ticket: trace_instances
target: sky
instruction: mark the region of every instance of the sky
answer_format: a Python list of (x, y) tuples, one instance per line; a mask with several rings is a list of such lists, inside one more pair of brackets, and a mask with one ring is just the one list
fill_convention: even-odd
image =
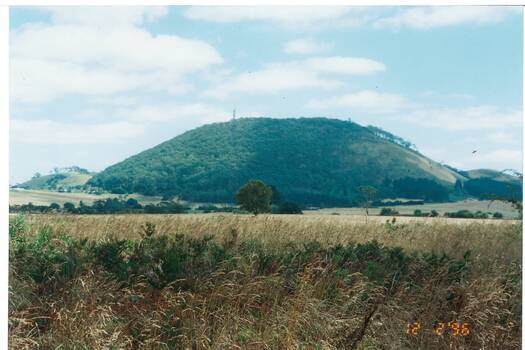
[(481, 168), (522, 170), (523, 20), (520, 7), (247, 7), (10, 7), (10, 184), (23, 182), (37, 172), (47, 174), (54, 168), (75, 165), (97, 171), (196, 127), (209, 123), (229, 121), (235, 108), (237, 117), (331, 117), (380, 127), (414, 143), (420, 152), (437, 161), (465, 170)]

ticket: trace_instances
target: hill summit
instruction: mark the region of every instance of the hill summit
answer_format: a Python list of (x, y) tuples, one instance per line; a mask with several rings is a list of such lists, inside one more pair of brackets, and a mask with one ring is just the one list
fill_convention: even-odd
[(204, 202), (232, 202), (235, 192), (248, 180), (259, 179), (272, 186), (287, 200), (315, 206), (331, 206), (350, 205), (358, 200), (361, 186), (374, 186), (378, 191), (377, 198), (413, 198), (435, 201), (447, 200), (450, 194), (464, 188), (463, 183), (470, 181), (468, 173), (437, 163), (411, 148), (411, 144), (398, 137), (378, 128), (361, 126), (353, 122), (324, 118), (293, 118), (283, 119), (261, 118), (243, 118), (227, 122), (210, 124), (191, 130), (107, 168), (93, 177), (88, 184), (116, 193), (129, 193), (136, 192), (147, 195), (175, 196), (184, 200)]

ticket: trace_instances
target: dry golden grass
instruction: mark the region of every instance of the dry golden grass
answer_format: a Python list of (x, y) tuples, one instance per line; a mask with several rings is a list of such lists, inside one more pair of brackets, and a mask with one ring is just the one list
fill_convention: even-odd
[(231, 232), (232, 228), (238, 232), (240, 241), (255, 239), (264, 243), (277, 245), (292, 241), (299, 242), (315, 240), (325, 245), (344, 244), (351, 242), (362, 243), (375, 240), (388, 246), (397, 246), (410, 251), (445, 253), (451, 256), (457, 256), (468, 250), (491, 259), (513, 260), (521, 256), (521, 238), (521, 230), (516, 229), (517, 225), (521, 225), (521, 221), (429, 218), (397, 218), (397, 223), (393, 225), (384, 225), (385, 217), (369, 217), (367, 224), (364, 217), (350, 216), (340, 216), (260, 215), (255, 217), (248, 215), (214, 214), (126, 215), (36, 215), (26, 215), (32, 233), (37, 232), (44, 227), (50, 227), (56, 232), (69, 234), (75, 237), (99, 240), (110, 236), (133, 239), (139, 238), (142, 225), (147, 222), (154, 223), (159, 233), (171, 235), (182, 234), (198, 237), (213, 235), (220, 240)]
[[(485, 350), (519, 349), (521, 344), (521, 222), (503, 221), (455, 221), (439, 219), (390, 224), (372, 220), (366, 224), (345, 216), (205, 215), (120, 215), (110, 216), (30, 215), (25, 218), (29, 225), (29, 235), (35, 235), (45, 227), (78, 238), (106, 241), (111, 237), (139, 240), (143, 225), (147, 222), (153, 223), (158, 234), (176, 235), (183, 234), (199, 238), (210, 234), (234, 252), (240, 252), (242, 243), (254, 240), (268, 247), (268, 257), (289, 244), (316, 241), (326, 248), (345, 243), (363, 243), (375, 240), (389, 247), (401, 247), (408, 252), (428, 252), (443, 253), (467, 264), (465, 273), (452, 282), (450, 272), (456, 262), (424, 266), (408, 263), (407, 280), (397, 274), (383, 283), (371, 284), (365, 272), (337, 273), (338, 267), (322, 249), (314, 254), (296, 274), (288, 276), (285, 266), (270, 264), (266, 273), (256, 273), (257, 258), (240, 254), (235, 268), (224, 266), (196, 279), (193, 288), (182, 288), (175, 283), (159, 289), (151, 288), (146, 281), (136, 280), (131, 284), (119, 283), (94, 268), (45, 292), (38, 285), (17, 276), (17, 269), (11, 268), (10, 291), (10, 347), (16, 349), (262, 349), (481, 349)], [(472, 326), (469, 337), (437, 336), (432, 332), (436, 321), (462, 320)], [(405, 334), (407, 322), (420, 321), (425, 326), (416, 337)], [(462, 260), (467, 250), (471, 252), (469, 260)]]

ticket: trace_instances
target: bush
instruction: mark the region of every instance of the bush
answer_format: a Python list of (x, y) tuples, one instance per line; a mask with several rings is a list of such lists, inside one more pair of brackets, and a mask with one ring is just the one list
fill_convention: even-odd
[(390, 208), (382, 208), (380, 212), (380, 215), (383, 216), (392, 216), (397, 215), (400, 213), (394, 209)]
[(446, 217), (455, 218), (474, 218), (474, 214), (468, 210), (460, 210), (456, 212), (447, 212), (443, 215)]
[(494, 214), (493, 212), (493, 218), (496, 219), (503, 219), (503, 214), (499, 212), (495, 212)]
[(487, 219), (490, 215), (486, 213), (481, 211), (477, 211), (474, 213), (468, 210), (460, 210), (456, 212), (446, 212), (444, 216), (452, 218), (470, 218), (483, 219)]
[(56, 203), (52, 203), (49, 205), (49, 209), (54, 210), (58, 210), (60, 209), (60, 205)]
[(74, 204), (70, 202), (67, 202), (63, 204), (63, 209), (67, 212), (74, 212), (75, 210), (75, 206)]
[(84, 261), (85, 255), (82, 251), (87, 241), (83, 240), (76, 240), (64, 235), (57, 235), (49, 228), (44, 227), (33, 237), (18, 235), (11, 240), (10, 249), (10, 255), (14, 265), (23, 275), (31, 278), (34, 282), (46, 285), (62, 282), (73, 277), (82, 266)]
[(15, 217), (9, 220), (9, 233), (10, 237), (15, 236), (17, 236), (26, 232), (28, 228), (28, 226), (25, 220), (24, 216), (19, 214)]
[(490, 216), (488, 214), (480, 211), (476, 211), (474, 214), (474, 218), (481, 219), (486, 219)]
[(427, 214), (423, 213), (420, 209), (416, 209), (415, 211), (414, 209), (413, 216), (419, 217), (423, 216), (427, 216)]

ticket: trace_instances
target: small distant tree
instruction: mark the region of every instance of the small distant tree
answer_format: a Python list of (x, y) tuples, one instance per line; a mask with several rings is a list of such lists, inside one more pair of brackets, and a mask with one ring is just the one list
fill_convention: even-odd
[(371, 186), (361, 186), (357, 188), (359, 192), (362, 197), (361, 206), (366, 209), (365, 210), (366, 217), (366, 221), (367, 223), (367, 218), (369, 214), (369, 209), (371, 206), (376, 196), (378, 191), (375, 187)]
[(75, 210), (75, 206), (74, 204), (70, 202), (67, 202), (63, 204), (64, 211), (65, 210), (69, 212), (71, 212)]
[[(486, 195), (490, 200), (488, 207), (495, 201), (500, 201), (510, 203), (513, 209), (517, 211), (519, 215), (519, 219), (522, 220), (523, 214), (523, 205), (521, 193), (517, 193), (515, 189), (508, 185), (509, 191), (512, 195), (508, 197), (493, 195)], [(520, 180), (520, 183), (523, 183), (523, 175), (522, 173), (512, 169), (506, 169), (501, 172), (506, 173), (516, 177)], [(521, 192), (521, 188), (520, 191)]]
[(128, 208), (135, 209), (139, 209), (143, 207), (139, 204), (139, 202), (134, 198), (130, 198), (126, 200), (126, 205)]
[(52, 203), (49, 205), (49, 209), (54, 210), (58, 210), (60, 209), (60, 205), (56, 203)]
[(271, 188), (259, 180), (252, 180), (247, 183), (241, 187), (235, 196), (237, 202), (241, 208), (256, 215), (265, 212), (269, 212), (271, 209), (272, 192)]
[(41, 174), (38, 172), (36, 172), (32, 177), (32, 179), (36, 179), (41, 177)]
[(380, 216), (390, 216), (399, 215), (399, 212), (396, 210), (392, 208), (382, 208), (380, 212)]

